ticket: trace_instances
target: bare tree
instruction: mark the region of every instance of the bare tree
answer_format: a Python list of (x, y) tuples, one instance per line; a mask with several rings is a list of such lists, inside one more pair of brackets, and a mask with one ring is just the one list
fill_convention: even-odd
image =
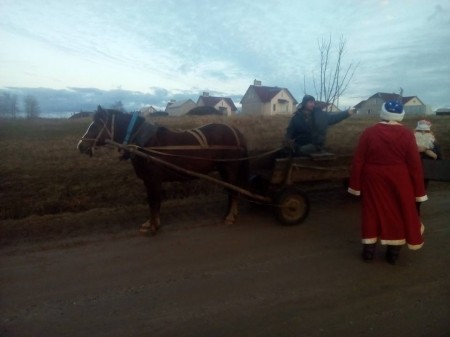
[(3, 92), (0, 97), (0, 115), (4, 117), (8, 117), (10, 114), (9, 108), (10, 102), (10, 94), (6, 92)]
[[(346, 41), (342, 35), (341, 36), (335, 54), (334, 54), (332, 49), (333, 45), (331, 35), (328, 39), (322, 38), (318, 43), (318, 47), (320, 55), (320, 74), (318, 79), (313, 77), (313, 83), (317, 99), (327, 104), (335, 104), (339, 107), (339, 99), (346, 90), (359, 64), (350, 63), (347, 67), (343, 67), (342, 63), (346, 48)], [(335, 60), (333, 60), (333, 55), (335, 55)]]
[(10, 114), (12, 118), (16, 118), (18, 113), (20, 112), (18, 104), (18, 99), (17, 95), (13, 95), (15, 94), (11, 95), (10, 104)]
[(0, 97), (0, 115), (5, 117), (9, 117), (16, 118), (18, 112), (19, 112), (17, 95), (11, 94), (7, 92), (3, 92)]
[(26, 117), (30, 119), (34, 118), (38, 118), (40, 113), (40, 108), (38, 103), (35, 97), (31, 95), (27, 95), (24, 99), (25, 111)]

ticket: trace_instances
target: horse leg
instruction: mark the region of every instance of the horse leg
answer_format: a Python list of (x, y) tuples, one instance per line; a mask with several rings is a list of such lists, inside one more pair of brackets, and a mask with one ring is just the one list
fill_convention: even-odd
[[(228, 190), (228, 207), (227, 212), (224, 219), (225, 224), (229, 225), (233, 224), (236, 220), (238, 213), (238, 193), (232, 190)], [(219, 171), (223, 180), (232, 184), (237, 185), (239, 174), (239, 168), (234, 165), (227, 165), (220, 168)]]
[(230, 225), (234, 224), (236, 220), (238, 213), (238, 197), (237, 193), (233, 191), (229, 191), (228, 194), (228, 211), (226, 216), (225, 217), (225, 224)]
[(146, 190), (147, 191), (148, 203), (150, 211), (150, 218), (145, 223), (141, 225), (140, 232), (144, 235), (155, 235), (160, 225), (160, 219), (161, 197), (161, 184), (159, 183), (153, 184), (149, 182), (145, 182)]

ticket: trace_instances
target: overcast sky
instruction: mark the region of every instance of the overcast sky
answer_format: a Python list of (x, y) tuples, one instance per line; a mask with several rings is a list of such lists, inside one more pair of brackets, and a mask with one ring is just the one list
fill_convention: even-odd
[(360, 63), (353, 79), (341, 100), (341, 108), (355, 104), (377, 92), (397, 92), (402, 86), (405, 96), (417, 96), (432, 108), (450, 107), (450, 0), (316, 0), (312, 1), (250, 0), (143, 0), (126, 1), (106, 0), (0, 0), (0, 87), (95, 88), (106, 90), (118, 88), (146, 93), (156, 93), (162, 88), (174, 94), (191, 93), (194, 100), (204, 91), (223, 96), (242, 96), (254, 79), (262, 80), (262, 85), (287, 87), (299, 101), (304, 93), (304, 78), (307, 93), (315, 95), (312, 79), (318, 72), (319, 61), (318, 40), (330, 37), (336, 44), (342, 34), (347, 42), (343, 65)]

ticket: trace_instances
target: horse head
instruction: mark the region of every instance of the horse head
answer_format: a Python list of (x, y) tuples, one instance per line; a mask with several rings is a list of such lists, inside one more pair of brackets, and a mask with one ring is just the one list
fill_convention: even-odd
[(97, 146), (101, 146), (106, 144), (107, 138), (112, 140), (114, 136), (113, 132), (114, 118), (114, 110), (104, 109), (99, 105), (96, 111), (93, 116), (93, 120), (77, 145), (77, 149), (82, 153), (92, 156), (92, 149)]

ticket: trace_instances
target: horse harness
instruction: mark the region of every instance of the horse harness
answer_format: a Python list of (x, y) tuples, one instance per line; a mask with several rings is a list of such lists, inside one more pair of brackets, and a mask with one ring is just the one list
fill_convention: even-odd
[[(173, 157), (202, 160), (212, 160), (211, 158), (191, 155), (185, 155), (178, 152), (177, 154), (168, 152), (169, 151), (208, 150), (239, 150), (246, 153), (246, 148), (243, 146), (235, 128), (227, 124), (221, 124), (228, 127), (234, 136), (237, 145), (210, 145), (207, 138), (201, 129), (201, 127), (187, 130), (170, 130), (173, 132), (190, 134), (195, 140), (197, 144), (185, 145), (167, 145), (146, 147), (145, 145), (135, 144), (129, 144), (128, 147), (133, 147), (137, 150), (140, 150), (150, 154)], [(241, 161), (249, 159), (249, 157), (245, 157), (238, 159), (215, 159), (212, 161), (222, 162), (237, 161)], [(141, 144), (146, 142), (140, 142)]]
[[(204, 133), (202, 132), (201, 127), (188, 130), (171, 130), (174, 132), (185, 132), (193, 136), (197, 144), (185, 145), (173, 145), (159, 146), (145, 147), (144, 143), (154, 135), (157, 127), (149, 128), (144, 127), (147, 123), (142, 123), (136, 131), (131, 134), (132, 130), (136, 124), (137, 114), (134, 113), (127, 127), (127, 130), (123, 145), (134, 146), (150, 152), (161, 153), (160, 151), (177, 150), (244, 150), (235, 128), (227, 124), (222, 125), (227, 126), (234, 136), (237, 145), (210, 145)], [(82, 140), (93, 141), (92, 147), (95, 148), (103, 132), (107, 132), (112, 141), (114, 139), (115, 129), (115, 114), (111, 114), (111, 130), (107, 127), (110, 115), (106, 121), (100, 118), (99, 120), (102, 124), (102, 128), (97, 134), (96, 139), (85, 138), (83, 135)], [(138, 140), (137, 144), (129, 144), (134, 140)], [(139, 135), (142, 130), (144, 134)]]
[(236, 145), (210, 145), (204, 133), (202, 132), (201, 127), (184, 131), (178, 131), (172, 130), (172, 131), (181, 133), (185, 132), (193, 136), (198, 144), (186, 145), (173, 145), (159, 146), (145, 147), (145, 150), (200, 150), (211, 149), (218, 150), (222, 149), (229, 150), (234, 150), (238, 149), (243, 150), (239, 137), (235, 129), (231, 126), (226, 124), (222, 124), (229, 128), (234, 136), (236, 141)]
[[(91, 148), (96, 148), (96, 146), (100, 138), (104, 131), (106, 131), (113, 141), (114, 137), (114, 136), (115, 114), (112, 115), (111, 131), (107, 128), (107, 124), (108, 120), (106, 122), (102, 119), (100, 119), (102, 126), (101, 130), (98, 132), (96, 137), (94, 138), (86, 138), (85, 135), (81, 137), (81, 141), (93, 141)], [(92, 122), (91, 125), (96, 123)], [(89, 130), (90, 126), (88, 129)]]
[[(139, 144), (127, 144), (128, 140), (124, 141), (124, 145), (138, 149), (151, 153), (167, 156), (180, 157), (203, 160), (208, 159), (203, 157), (188, 156), (179, 154), (173, 154), (161, 151), (162, 150), (202, 150), (206, 149), (223, 150), (234, 150), (238, 149), (243, 151), (246, 149), (242, 145), (235, 128), (227, 124), (221, 124), (228, 127), (235, 137), (236, 145), (232, 146), (228, 145), (209, 145), (207, 139), (202, 131), (198, 128), (188, 130), (172, 131), (177, 132), (186, 132), (192, 135), (198, 143), (198, 145), (184, 145), (162, 146), (145, 147), (145, 142), (155, 134), (157, 127), (148, 123), (143, 122), (139, 127), (131, 136), (131, 140), (137, 140)], [(113, 141), (114, 137), (115, 127), (115, 114), (112, 114), (111, 129), (110, 131), (107, 126), (109, 118), (105, 121), (101, 118), (102, 128), (98, 133), (95, 139), (87, 138), (83, 136), (81, 140), (93, 141), (92, 147), (95, 147), (103, 132), (106, 131)], [(240, 158), (238, 161), (260, 158), (279, 151), (279, 148), (251, 157)], [(231, 161), (228, 159), (215, 159), (215, 161)], [(133, 128), (128, 125), (127, 132)], [(132, 123), (135, 124), (136, 120)]]

